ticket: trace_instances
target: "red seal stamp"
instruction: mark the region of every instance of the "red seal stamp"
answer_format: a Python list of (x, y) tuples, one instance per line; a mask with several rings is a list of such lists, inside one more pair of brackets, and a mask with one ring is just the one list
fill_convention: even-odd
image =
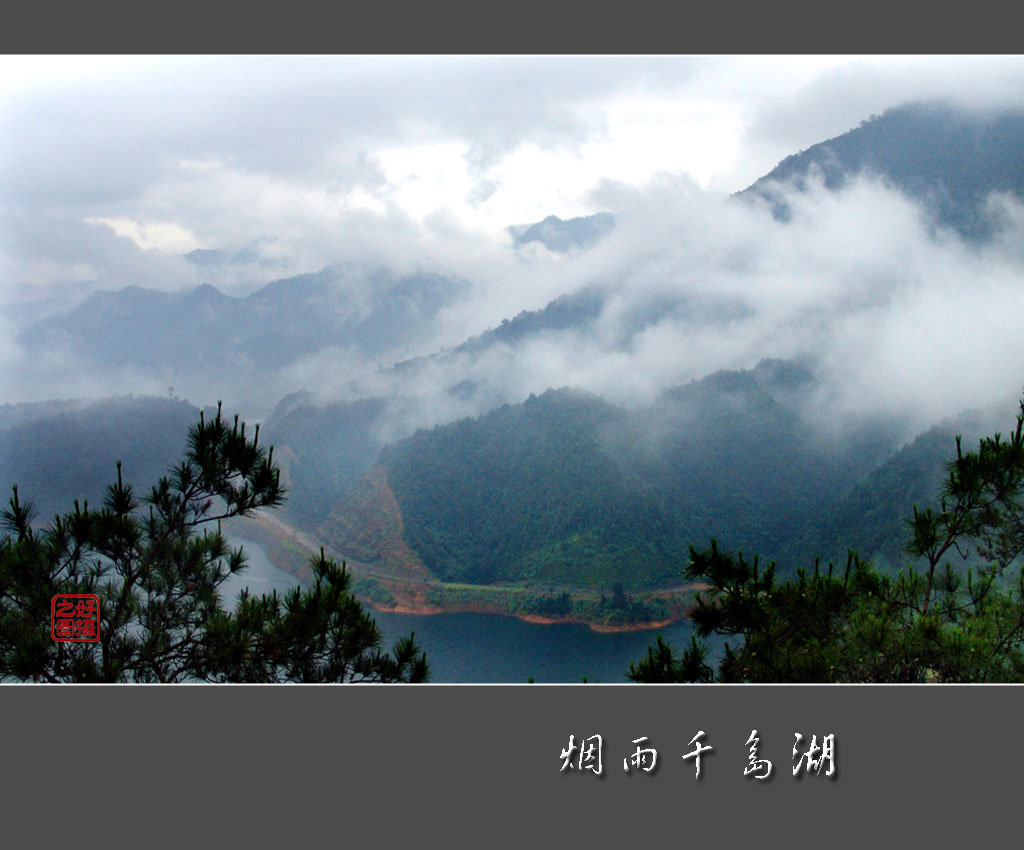
[(56, 641), (85, 642), (100, 641), (99, 596), (92, 594), (59, 594), (52, 597), (51, 604), (51, 636)]

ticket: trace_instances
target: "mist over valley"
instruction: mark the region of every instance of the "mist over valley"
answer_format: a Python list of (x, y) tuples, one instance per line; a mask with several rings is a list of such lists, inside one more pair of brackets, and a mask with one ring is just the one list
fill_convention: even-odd
[[(298, 142), (270, 130), (260, 142), (218, 138), (186, 103), (174, 103), (197, 129), (191, 141), (169, 133), (164, 119), (125, 95), (108, 107), (121, 120), (137, 108), (153, 126), (126, 130), (130, 137), (162, 139), (161, 151), (125, 162), (123, 173), (67, 178), (72, 159), (88, 166), (106, 137), (97, 124), (59, 165), (52, 147), (13, 137), (19, 120), (62, 126), (119, 79), (83, 87), (80, 101), (44, 92), (9, 95), (1, 129), (8, 156), (0, 202), (2, 300), (0, 359), (0, 480), (34, 502), (39, 524), (79, 502), (100, 505), (118, 462), (141, 494), (180, 456), (201, 408), (258, 424), (288, 491), (284, 506), (230, 526), (283, 570), (308, 579), (307, 557), (321, 546), (351, 565), (358, 597), (384, 611), (498, 613), (611, 630), (680, 622), (694, 599), (681, 574), (691, 548), (716, 539), (723, 548), (776, 561), (781, 574), (844, 558), (851, 548), (893, 574), (905, 564), (906, 517), (935, 501), (959, 434), (965, 446), (1012, 425), (1024, 382), (1024, 76), (1018, 63), (972, 63), (955, 85), (938, 60), (890, 68), (891, 96), (877, 67), (852, 64), (800, 71), (786, 98), (749, 95), (741, 133), (695, 94), (715, 81), (721, 61), (659, 65), (645, 113), (597, 69), (580, 91), (556, 86), (520, 103), (504, 137), (480, 116), (447, 104), (433, 124), (396, 92), (397, 66), (373, 79), (397, 99), (386, 115), (339, 82), (338, 96), (357, 119)], [(642, 174), (642, 146), (602, 172), (608, 145), (677, 100), (680, 115), (715, 116), (752, 162), (700, 160), (694, 139), (672, 136), (707, 173), (673, 164)], [(533, 170), (539, 197), (527, 204), (511, 193)], [(479, 65), (497, 80), (523, 69), (511, 61)], [(274, 103), (270, 87), (253, 95), (252, 116)], [(476, 91), (457, 63), (436, 65)], [(785, 121), (805, 114), (800, 141)], [(585, 160), (596, 170), (587, 180), (574, 169)], [(332, 76), (313, 62), (301, 74)], [(725, 87), (721, 109), (741, 95)], [(588, 107), (606, 94), (617, 107)]]

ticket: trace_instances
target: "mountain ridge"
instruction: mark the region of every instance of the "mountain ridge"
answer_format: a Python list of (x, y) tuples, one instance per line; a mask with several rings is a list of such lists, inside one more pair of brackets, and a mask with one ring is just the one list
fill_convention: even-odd
[(1000, 219), (984, 206), (989, 194), (1005, 192), (1024, 199), (1024, 113), (1014, 110), (970, 110), (941, 101), (907, 103), (866, 119), (858, 127), (785, 158), (774, 169), (737, 194), (741, 197), (759, 197), (768, 202), (777, 218), (788, 219), (790, 208), (776, 186), (783, 183), (805, 192), (810, 179), (816, 175), (827, 189), (841, 190), (852, 178), (862, 174), (879, 177), (923, 205), (936, 224), (952, 228), (971, 241), (985, 241), (995, 232)]

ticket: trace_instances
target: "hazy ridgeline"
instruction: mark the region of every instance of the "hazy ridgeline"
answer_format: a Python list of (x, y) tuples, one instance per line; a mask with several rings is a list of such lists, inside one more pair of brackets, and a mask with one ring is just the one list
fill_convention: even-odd
[(974, 111), (934, 104), (899, 107), (793, 156), (738, 195), (714, 195), (681, 178), (663, 177), (640, 189), (606, 186), (607, 213), (510, 227), (504, 241), (388, 264), (352, 255), (317, 271), (238, 284), (239, 269), (255, 269), (251, 254), (199, 249), (179, 258), (184, 278), (203, 285), (150, 290), (141, 272), (134, 284), (11, 317), (0, 418), (0, 478), (35, 502), (40, 523), (78, 499), (97, 505), (120, 459), (127, 477), (144, 490), (178, 457), (198, 410), (224, 398), (226, 409), (262, 426), (261, 440), (274, 445), (289, 494), (281, 516), (354, 560), (387, 573), (412, 572), (449, 584), (572, 590), (601, 598), (676, 585), (690, 545), (717, 538), (723, 547), (776, 558), (783, 570), (843, 557), (851, 546), (889, 570), (901, 566), (907, 514), (932, 502), (959, 433), (969, 442), (1004, 423), (1022, 384), (1021, 198), (1024, 194), (1024, 118), (1017, 112)]

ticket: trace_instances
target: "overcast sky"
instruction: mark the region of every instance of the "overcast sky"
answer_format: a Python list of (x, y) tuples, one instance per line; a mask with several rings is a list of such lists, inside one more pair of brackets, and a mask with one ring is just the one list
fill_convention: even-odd
[[(555, 348), (528, 347), (505, 361), (467, 366), (505, 376), (514, 399), (549, 386), (575, 384), (625, 400), (647, 401), (663, 387), (722, 368), (749, 368), (761, 357), (815, 353), (845, 404), (919, 410), (921, 421), (1016, 387), (1023, 331), (1006, 318), (1023, 313), (1020, 247), (1024, 215), (1013, 209), (1011, 231), (981, 258), (960, 243), (933, 239), (907, 201), (876, 185), (855, 186), (838, 200), (811, 193), (792, 227), (718, 201), (770, 171), (784, 157), (853, 128), (872, 115), (908, 101), (941, 98), (977, 107), (1024, 106), (1024, 57), (50, 57), (0, 56), (0, 365), (22, 357), (13, 333), (30, 319), (99, 290), (132, 285), (181, 290), (209, 280), (229, 293), (243, 294), (275, 279), (350, 260), (381, 262), (399, 272), (420, 268), (460, 276), (475, 285), (467, 298), (444, 313), (434, 345), (449, 346), (557, 295), (599, 281), (617, 280), (623, 305), (670, 286), (689, 295), (715, 288), (750, 307), (749, 319), (730, 329), (661, 322), (625, 353), (594, 338)], [(615, 234), (593, 251), (570, 259), (512, 251), (507, 227), (556, 215), (567, 218), (603, 210), (621, 214)], [(62, 385), (26, 378), (16, 396), (140, 389), (87, 382), (69, 367)], [(239, 260), (219, 270), (188, 263), (181, 255), (196, 249), (220, 250)], [(296, 386), (325, 378), (329, 352), (293, 373)], [(955, 344), (939, 332), (959, 315)], [(965, 315), (962, 304), (990, 305)]]
[(639, 188), (661, 173), (687, 177), (712, 194), (741, 190), (787, 155), (856, 126), (862, 119), (906, 100), (944, 96), (972, 103), (1024, 103), (1022, 58), (768, 57), (7, 57), (0, 58), (0, 305), (35, 300), (68, 286), (114, 288), (133, 283), (171, 289), (197, 283), (197, 270), (181, 262), (178, 255), (198, 248), (248, 252), (263, 263), (218, 284), (245, 288), (358, 255), (444, 260), (465, 254), (464, 239), (507, 239), (504, 228), (555, 214), (567, 218), (601, 209), (600, 186), (607, 180)]

